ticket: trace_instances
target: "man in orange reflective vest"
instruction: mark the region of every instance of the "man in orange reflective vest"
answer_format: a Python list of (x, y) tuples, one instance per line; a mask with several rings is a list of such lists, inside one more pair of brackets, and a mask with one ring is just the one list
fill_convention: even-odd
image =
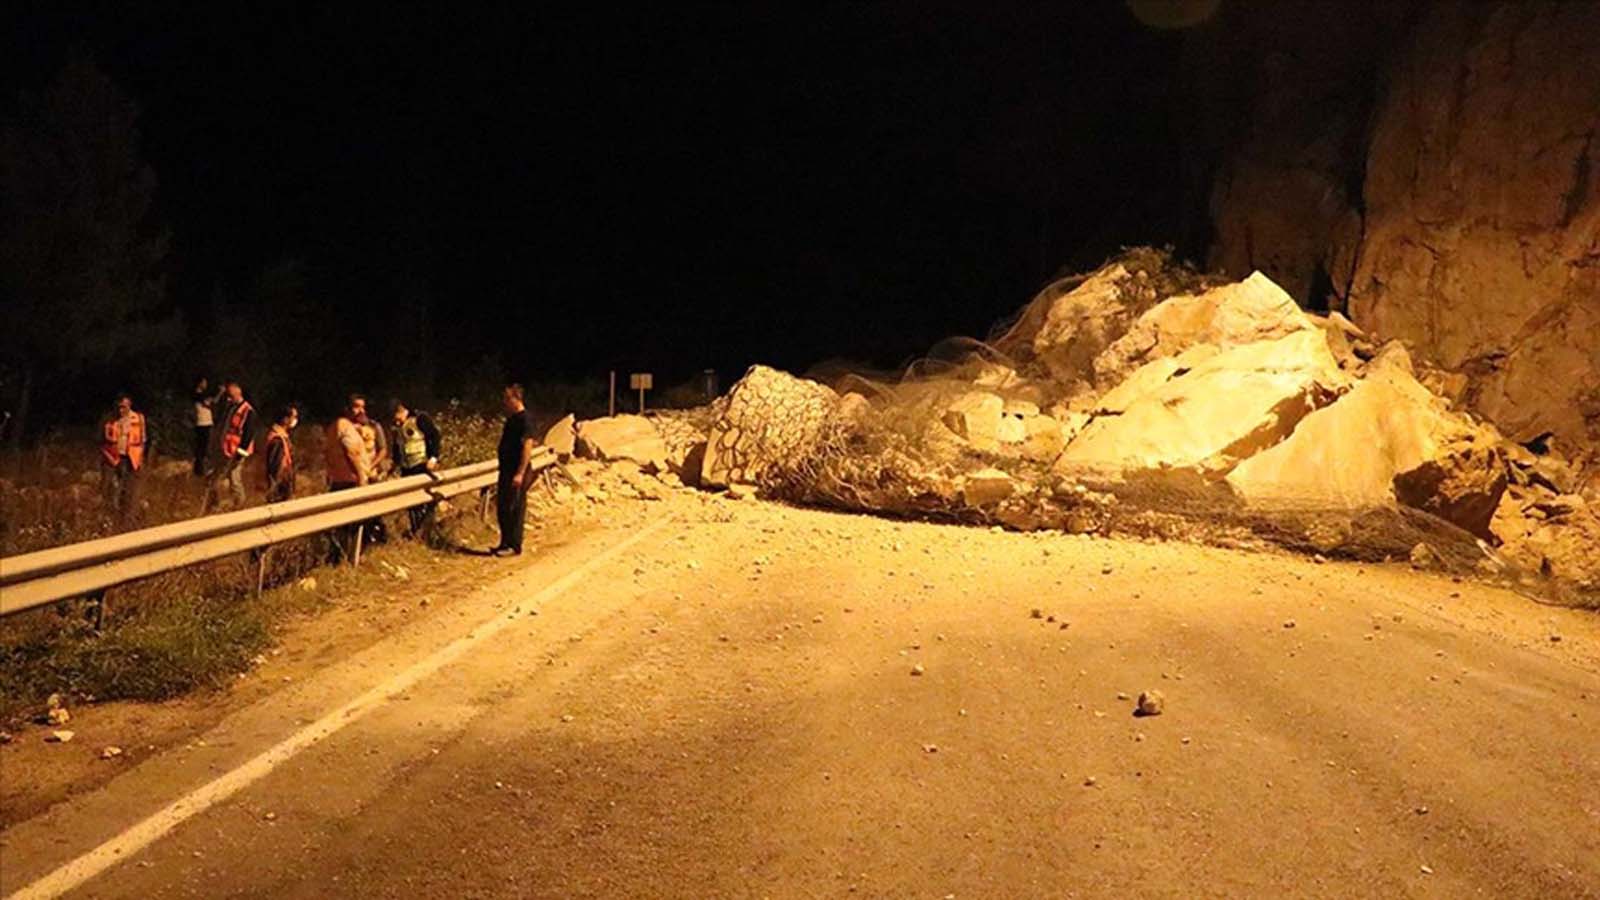
[(229, 380), (226, 385), (219, 417), (220, 427), (217, 441), (218, 461), (208, 488), (203, 513), (222, 508), (225, 496), (229, 506), (242, 507), (245, 503), (245, 491), (243, 481), (244, 463), (254, 453), (257, 418), (252, 405), (244, 398), (241, 385), (235, 380)]
[(265, 453), (267, 488), (266, 499), (269, 504), (290, 499), (293, 495), (295, 484), (295, 467), (291, 434), (298, 423), (298, 407), (290, 403), (280, 410), (268, 434)]
[(120, 394), (117, 399), (116, 411), (103, 423), (103, 439), (101, 450), (103, 473), (102, 481), (119, 524), (126, 525), (137, 515), (138, 481), (148, 446), (148, 434), (144, 415), (134, 410), (129, 394)]

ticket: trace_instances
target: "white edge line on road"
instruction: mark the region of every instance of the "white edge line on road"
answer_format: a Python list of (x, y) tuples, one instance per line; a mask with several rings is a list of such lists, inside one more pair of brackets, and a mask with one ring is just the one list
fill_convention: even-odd
[[(236, 768), (199, 787), (79, 857), (10, 895), (9, 900), (38, 900), (62, 895), (155, 842), (180, 824), (252, 784), (301, 751), (336, 732), (460, 657), (475, 645), (498, 633), (516, 619), (501, 612), (427, 657), (334, 710)], [(663, 517), (592, 558), (537, 593), (529, 602), (540, 604), (559, 595), (585, 576), (672, 520)]]

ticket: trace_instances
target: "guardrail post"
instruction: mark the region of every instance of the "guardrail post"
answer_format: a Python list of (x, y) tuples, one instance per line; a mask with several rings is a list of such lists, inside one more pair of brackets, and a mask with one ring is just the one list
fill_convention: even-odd
[(352, 567), (359, 567), (364, 535), (365, 523), (357, 525), (354, 541), (354, 548), (351, 560)]
[(256, 555), (257, 568), (256, 579), (255, 594), (258, 598), (263, 593), (264, 581), (267, 565), (267, 559), (270, 548), (262, 548)]

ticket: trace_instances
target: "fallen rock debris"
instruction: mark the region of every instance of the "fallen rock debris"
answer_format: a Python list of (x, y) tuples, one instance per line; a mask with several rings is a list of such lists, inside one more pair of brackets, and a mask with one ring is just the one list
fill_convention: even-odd
[(1600, 592), (1600, 456), (1582, 448), (1557, 448), (1548, 435), (1517, 444), (1459, 407), (1461, 374), (1436, 370), (1395, 341), (1383, 345), (1338, 313), (1310, 315), (1260, 271), (1237, 283), (1198, 273), (1160, 251), (1134, 247), (1089, 274), (1063, 279), (1041, 291), (1006, 330), (988, 341), (946, 341), (891, 381), (842, 370), (810, 379), (755, 365), (723, 396), (700, 408), (557, 423), (546, 437), (574, 473), (600, 477), (580, 491), (596, 503), (615, 495), (652, 499), (681, 486), (724, 490), (731, 500), (760, 496), (868, 512), (919, 515), (1025, 531), (1040, 529), (1174, 539), (1277, 543), (1316, 559), (1407, 560), (1417, 568), (1503, 577), (1539, 576), (1583, 592)]
[(1164, 710), (1165, 698), (1160, 690), (1148, 690), (1140, 693), (1136, 702), (1135, 715), (1141, 717), (1148, 717), (1161, 715)]

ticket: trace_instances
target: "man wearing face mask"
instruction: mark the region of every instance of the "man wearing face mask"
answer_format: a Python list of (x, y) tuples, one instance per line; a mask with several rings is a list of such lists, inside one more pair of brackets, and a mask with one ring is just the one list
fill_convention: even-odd
[(265, 502), (272, 503), (287, 500), (293, 496), (295, 484), (295, 467), (293, 455), (292, 432), (298, 424), (298, 407), (290, 403), (279, 411), (268, 434), (265, 453), (267, 489)]

